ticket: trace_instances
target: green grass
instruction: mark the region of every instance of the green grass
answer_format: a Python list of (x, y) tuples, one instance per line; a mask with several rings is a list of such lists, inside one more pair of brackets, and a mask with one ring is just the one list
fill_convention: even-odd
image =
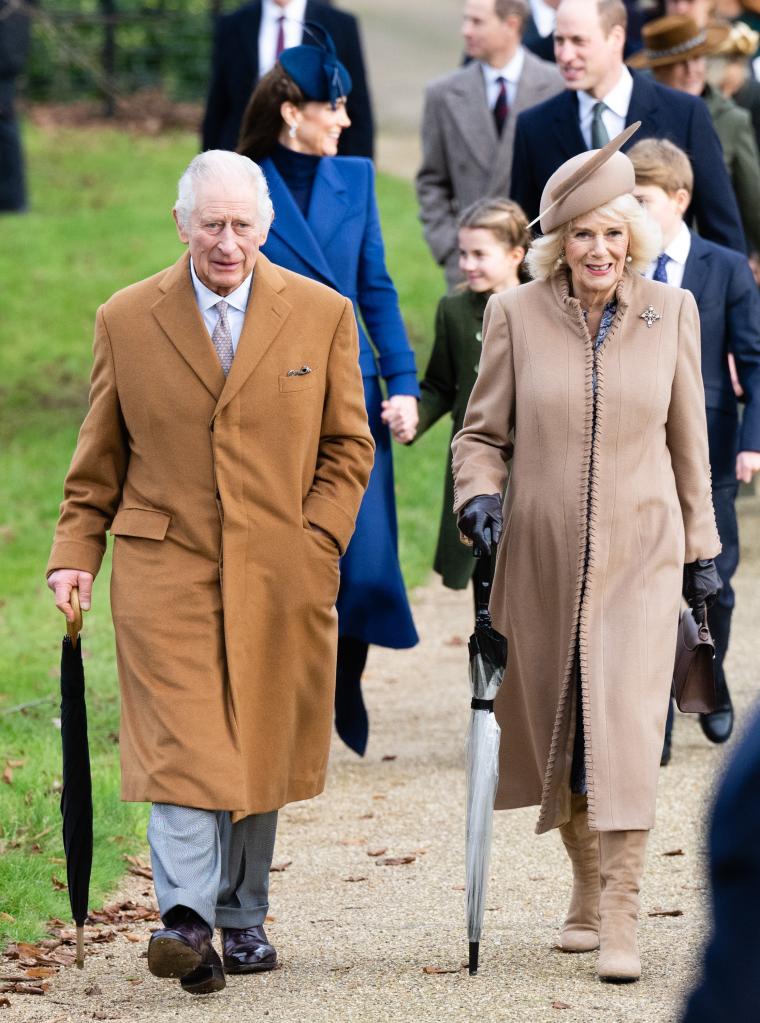
[[(58, 727), (58, 667), (63, 626), (43, 577), (65, 473), (85, 407), (95, 308), (116, 290), (175, 261), (180, 250), (170, 215), (177, 175), (195, 152), (195, 138), (182, 133), (157, 140), (83, 129), (46, 133), (31, 129), (26, 135), (32, 213), (1, 219), (0, 280), (4, 281), (0, 327), (0, 758), (0, 862), (0, 942), (38, 937), (50, 916), (69, 917), (67, 894), (56, 890), (52, 877), (65, 878), (60, 830), (60, 733)], [(90, 905), (98, 905), (124, 871), (123, 855), (142, 848), (147, 808), (119, 802), (118, 751), (118, 694), (108, 596), (108, 559), (95, 586), (94, 609), (87, 617), (84, 642), (95, 808), (95, 855)], [(431, 340), (434, 308), (444, 285), (421, 239), (412, 187), (406, 182), (380, 175), (378, 186), (390, 270), (399, 288), (403, 312), (423, 370)], [(408, 585), (417, 586), (429, 578), (442, 492), (448, 424), (441, 424), (415, 447), (396, 451), (401, 558)]]

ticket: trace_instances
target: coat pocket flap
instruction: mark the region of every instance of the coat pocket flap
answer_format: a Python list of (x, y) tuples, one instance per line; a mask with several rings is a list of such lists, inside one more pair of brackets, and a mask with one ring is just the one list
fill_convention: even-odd
[(156, 540), (164, 540), (172, 516), (167, 513), (158, 510), (138, 508), (121, 508), (117, 513), (111, 525), (110, 533), (115, 536), (131, 536)]
[(308, 389), (314, 386), (316, 381), (316, 371), (310, 369), (308, 373), (299, 373), (296, 375), (279, 375), (279, 391), (282, 393), (289, 393)]

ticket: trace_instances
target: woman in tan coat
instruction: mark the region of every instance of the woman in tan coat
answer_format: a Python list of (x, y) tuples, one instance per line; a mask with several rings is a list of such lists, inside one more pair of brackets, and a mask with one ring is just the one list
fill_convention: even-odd
[(602, 150), (576, 155), (549, 178), (541, 200), (541, 237), (528, 252), (527, 267), (536, 280), (493, 297), (485, 310), (483, 356), (462, 429), (453, 442), (456, 511), (461, 531), (486, 546), (502, 532), (501, 494), (510, 478), (503, 510), (503, 538), (499, 545), (491, 607), (494, 624), (508, 639), (506, 675), (494, 708), (503, 731), (497, 809), (539, 804), (538, 834), (558, 827), (573, 865), (574, 888), (560, 943), (566, 952), (599, 949), (599, 977), (610, 980), (636, 980), (641, 973), (635, 932), (647, 832), (653, 826), (657, 775), (673, 667), (678, 613), (684, 577), (687, 594), (712, 594), (719, 586), (712, 559), (721, 549), (713, 517), (699, 348), (698, 312), (690, 293), (642, 278), (638, 272), (660, 250), (658, 233), (631, 196), (635, 173), (628, 157), (617, 151), (634, 129), (629, 129)]

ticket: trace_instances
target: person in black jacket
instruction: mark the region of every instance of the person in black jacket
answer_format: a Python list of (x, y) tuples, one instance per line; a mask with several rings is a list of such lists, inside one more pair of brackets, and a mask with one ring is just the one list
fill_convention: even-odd
[(320, 45), (315, 34), (303, 29), (303, 21), (314, 23), (328, 31), (335, 45), (338, 58), (348, 71), (352, 82), (352, 89), (348, 98), (347, 113), (353, 125), (341, 135), (339, 155), (373, 158), (374, 130), (372, 109), (357, 18), (353, 15), (316, 0), (255, 0), (235, 11), (218, 19), (215, 37), (211, 81), (202, 128), (202, 149), (236, 149), (243, 114), (257, 82), (274, 64), (279, 51), (302, 43)]
[(660, 85), (641, 73), (629, 72), (623, 62), (627, 17), (623, 0), (561, 0), (557, 13), (555, 55), (567, 88), (556, 96), (518, 115), (516, 128), (511, 189), (513, 197), (531, 219), (537, 216), (541, 194), (548, 179), (564, 161), (589, 149), (597, 149), (632, 123), (642, 121), (636, 137), (668, 138), (689, 155), (694, 171), (694, 190), (690, 213), (703, 237), (746, 254), (746, 243), (737, 205), (723, 159), (722, 149), (703, 100)]
[(30, 24), (28, 15), (20, 10), (8, 0), (0, 0), (0, 212), (22, 212), (26, 207), (26, 194), (22, 148), (15, 108), (16, 79), (23, 72), (29, 48)]

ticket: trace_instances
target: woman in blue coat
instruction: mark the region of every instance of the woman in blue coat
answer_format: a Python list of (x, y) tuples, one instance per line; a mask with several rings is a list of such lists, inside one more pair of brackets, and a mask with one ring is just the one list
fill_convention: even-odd
[(299, 46), (283, 51), (276, 66), (259, 82), (244, 116), (238, 151), (259, 163), (267, 179), (276, 215), (262, 252), (275, 263), (326, 284), (352, 300), (359, 325), (361, 367), (369, 422), (376, 444), (375, 463), (351, 543), (341, 562), (341, 584), (337, 601), (339, 636), (336, 681), (336, 727), (342, 739), (361, 756), (366, 751), (368, 720), (361, 693), (361, 678), (370, 644), (407, 649), (418, 642), (398, 560), (397, 534), (390, 433), (382, 418), (380, 377), (384, 378), (389, 402), (399, 410), (405, 423), (416, 423), (418, 388), (414, 354), (407, 339), (394, 286), (385, 267), (384, 248), (374, 190), (374, 170), (370, 159), (335, 156), (341, 130), (349, 125), (344, 101), (351, 88), (350, 76), (337, 59), (328, 36), (324, 43)]

